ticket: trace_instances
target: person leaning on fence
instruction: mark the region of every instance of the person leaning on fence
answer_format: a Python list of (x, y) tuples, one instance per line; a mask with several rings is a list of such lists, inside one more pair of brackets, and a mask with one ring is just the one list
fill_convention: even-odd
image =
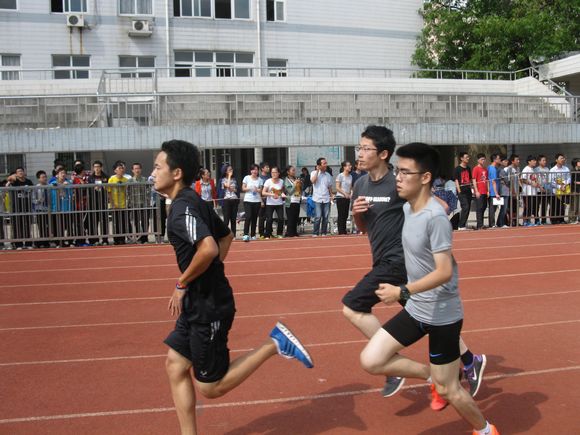
[(477, 155), (477, 165), (473, 168), (472, 175), (473, 188), (476, 198), (476, 229), (478, 230), (484, 228), (484, 214), (487, 207), (489, 182), (487, 170), (485, 163), (487, 158), (481, 153)]
[(147, 205), (150, 194), (150, 187), (147, 183), (146, 179), (142, 174), (142, 164), (138, 162), (132, 163), (132, 175), (128, 189), (128, 203), (130, 215), (130, 222), (132, 226), (132, 231), (135, 236), (138, 236), (137, 243), (143, 244), (148, 242), (149, 222)]
[(121, 245), (126, 243), (126, 239), (125, 235), (129, 229), (128, 221), (127, 198), (127, 185), (129, 180), (125, 175), (125, 164), (118, 160), (113, 167), (114, 175), (109, 178), (107, 188), (109, 195), (109, 205), (112, 213), (114, 236), (114, 245)]
[(253, 163), (250, 167), (250, 174), (244, 177), (242, 183), (242, 192), (244, 192), (244, 198), (243, 202), (245, 214), (243, 236), (243, 241), (248, 242), (251, 240), (256, 240), (256, 227), (262, 203), (262, 194), (261, 194), (264, 182), (259, 176), (259, 166)]
[[(8, 177), (8, 181), (10, 186), (19, 188), (10, 191), (11, 205), (12, 207), (11, 212), (13, 216), (12, 221), (13, 238), (17, 239), (31, 239), (32, 218), (31, 214), (32, 208), (31, 190), (27, 188), (33, 185), (32, 181), (27, 178), (24, 167), (18, 167), (13, 174)], [(22, 247), (32, 248), (32, 242), (28, 240), (15, 242), (14, 245), (17, 249), (22, 249)]]
[(35, 247), (40, 248), (46, 248), (50, 247), (50, 229), (48, 213), (49, 202), (48, 179), (46, 172), (42, 170), (36, 172), (36, 176), (38, 182), (33, 192), (33, 211), (35, 215), (39, 239), (34, 244)]
[[(88, 200), (87, 189), (82, 187), (78, 187), (74, 189), (74, 206), (73, 227), (74, 235), (78, 237), (74, 242), (76, 247), (87, 246), (87, 243), (85, 231), (88, 230), (88, 218), (87, 214), (88, 206)], [(72, 175), (72, 184), (76, 186), (82, 186), (87, 184), (84, 168), (84, 163), (78, 159), (75, 163)]]
[(571, 187), (570, 205), (568, 215), (570, 224), (576, 224), (580, 223), (580, 158), (575, 158), (572, 162)]
[(73, 231), (72, 229), (73, 225), (71, 214), (74, 206), (74, 194), (71, 181), (67, 178), (67, 174), (64, 167), (58, 167), (52, 183), (49, 183), (55, 187), (50, 190), (51, 196), (50, 204), (52, 225), (52, 237), (54, 237), (57, 248), (72, 245), (67, 239), (72, 239)]
[(467, 229), (467, 223), (471, 207), (472, 197), (471, 169), (468, 165), (470, 158), (469, 154), (463, 151), (458, 154), (460, 163), (455, 169), (453, 178), (456, 184), (456, 187), (461, 208), (458, 230), (463, 230)]
[(545, 155), (540, 154), (538, 157), (538, 166), (534, 169), (537, 175), (539, 187), (538, 188), (538, 208), (539, 224), (547, 224), (549, 215), (548, 211), (548, 207), (551, 201), (552, 191), (550, 180), (550, 174), (549, 176), (550, 169), (547, 165), (547, 159)]
[(499, 185), (499, 190), (502, 200), (503, 200), (498, 214), (497, 223), (498, 228), (506, 228), (508, 227), (506, 219), (508, 203), (510, 198), (510, 189), (509, 174), (505, 171), (509, 166), (509, 161), (506, 155), (500, 155), (501, 165), (498, 169)]
[(490, 228), (496, 228), (496, 211), (498, 207), (495, 202), (501, 200), (501, 195), (499, 173), (501, 169), (501, 157), (499, 153), (495, 153), (490, 155), (490, 164), (487, 169), (489, 182), (489, 196), (488, 203), (489, 207), (488, 216), (488, 223)]
[(88, 209), (90, 210), (88, 220), (89, 244), (96, 245), (102, 244), (108, 245), (109, 224), (108, 203), (107, 192), (104, 184), (107, 184), (109, 177), (102, 171), (103, 164), (100, 160), (93, 161), (93, 170), (89, 175), (87, 179), (88, 183), (94, 185), (88, 192)]
[(337, 175), (335, 183), (336, 191), (335, 200), (336, 198), (337, 216), (338, 235), (346, 235), (347, 233), (346, 223), (348, 218), (352, 191), (353, 178), (351, 174), (352, 164), (348, 161), (343, 161), (341, 164), (341, 172)]
[[(522, 196), (524, 205), (523, 216), (523, 226), (532, 226), (539, 223), (538, 218), (537, 191), (539, 186), (537, 174), (535, 170), (537, 164), (537, 160), (535, 156), (529, 155), (526, 160), (527, 164), (522, 171), (522, 176), (521, 180), (522, 186)], [(531, 222), (533, 218), (535, 222)]]
[(520, 190), (520, 157), (516, 154), (512, 154), (509, 159), (510, 165), (505, 169), (509, 182), (509, 199), (506, 212), (507, 214), (507, 220), (510, 226), (516, 226), (518, 222), (519, 204), (518, 205)]
[(298, 225), (300, 210), (302, 195), (302, 183), (301, 179), (296, 177), (296, 168), (290, 165), (285, 169), (284, 188), (286, 193), (285, 206), (285, 211), (287, 219), (286, 224), (286, 230), (285, 237), (298, 237)]
[(550, 179), (553, 190), (551, 209), (551, 222), (554, 224), (564, 224), (565, 222), (564, 218), (566, 207), (566, 202), (568, 202), (571, 189), (571, 180), (569, 167), (565, 166), (566, 160), (565, 154), (557, 153), (555, 157), (555, 165), (550, 170)]

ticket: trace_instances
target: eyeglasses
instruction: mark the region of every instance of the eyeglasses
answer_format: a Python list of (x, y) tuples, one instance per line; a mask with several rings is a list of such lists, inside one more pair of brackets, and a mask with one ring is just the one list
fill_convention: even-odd
[(361, 151), (365, 152), (365, 153), (370, 151), (377, 150), (377, 148), (363, 147), (357, 146), (359, 147), (355, 147), (355, 152), (357, 152), (357, 153)]
[(426, 171), (415, 171), (417, 172), (410, 171), (403, 169), (395, 168), (393, 171), (393, 172), (396, 178), (399, 175), (401, 175), (401, 178), (405, 178), (410, 175), (417, 174), (424, 174), (428, 172)]

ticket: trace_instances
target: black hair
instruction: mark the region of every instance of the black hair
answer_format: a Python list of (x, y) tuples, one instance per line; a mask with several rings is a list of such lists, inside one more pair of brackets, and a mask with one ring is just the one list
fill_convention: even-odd
[(346, 165), (351, 163), (349, 162), (351, 161), (345, 161), (341, 162), (340, 172), (343, 172)]
[(509, 158), (510, 165), (512, 163), (513, 163), (516, 158), (519, 158), (519, 155), (515, 154), (511, 154)]
[(463, 158), (464, 156), (469, 154), (468, 152), (464, 151), (460, 151), (458, 154), (459, 159)]
[(532, 155), (528, 155), (526, 160), (527, 162), (528, 163), (533, 160), (536, 160), (537, 162), (537, 158), (536, 157)]
[(199, 151), (196, 146), (186, 141), (176, 139), (164, 142), (163, 143), (160, 150), (166, 154), (166, 160), (168, 165), (171, 170), (180, 169), (183, 175), (182, 181), (186, 186), (190, 186), (193, 182), (200, 168), (200, 160)]
[(103, 164), (102, 161), (98, 160), (95, 160), (93, 163), (93, 165), (100, 165), (102, 168)]
[(65, 166), (64, 161), (61, 159), (55, 159), (53, 162), (53, 167), (56, 168), (58, 166)]
[(541, 154), (539, 154), (537, 158), (538, 161), (542, 159), (542, 158), (546, 158), (547, 160), (547, 157), (545, 155)]
[(36, 172), (36, 177), (37, 179), (41, 177), (39, 176), (46, 175), (46, 172), (44, 170), (40, 170)]
[(324, 157), (319, 157), (316, 161), (316, 165), (321, 165), (321, 164), (323, 160), (328, 160)]
[(251, 164), (250, 167), (250, 173), (253, 169), (257, 169), (260, 170), (260, 166), (254, 163), (255, 164)]
[(25, 171), (25, 168), (21, 166), (19, 166), (15, 168), (13, 172), (15, 173), (19, 170)]
[(114, 170), (118, 167), (120, 166), (125, 167), (125, 162), (121, 161), (122, 160), (118, 160), (113, 164), (112, 169)]
[(492, 153), (490, 156), (490, 159), (492, 163), (499, 155), (500, 157), (500, 154), (498, 153)]
[(486, 157), (484, 153), (478, 153), (477, 156), (477, 160), (481, 159), (479, 158), (484, 158)]
[(264, 162), (260, 162), (259, 167), (259, 168), (261, 171), (264, 167), (269, 166), (270, 166), (268, 162), (262, 161)]
[(565, 155), (564, 154), (559, 152), (560, 153), (556, 153), (555, 156), (555, 160), (557, 160), (560, 156), (565, 157)]
[(383, 151), (388, 151), (388, 156), (385, 162), (388, 162), (392, 156), (396, 145), (396, 142), (394, 138), (393, 132), (389, 129), (383, 126), (369, 125), (365, 129), (361, 134), (361, 138), (367, 138), (373, 141), (373, 143), (377, 148), (377, 153), (381, 153)]
[(142, 164), (138, 162), (134, 162), (133, 164), (132, 162), (132, 167), (136, 166), (140, 166), (138, 167), (142, 168)]
[(399, 157), (413, 159), (421, 172), (429, 172), (431, 175), (430, 185), (432, 185), (435, 179), (438, 177), (440, 169), (440, 156), (437, 149), (424, 143), (414, 142), (397, 149), (396, 154)]

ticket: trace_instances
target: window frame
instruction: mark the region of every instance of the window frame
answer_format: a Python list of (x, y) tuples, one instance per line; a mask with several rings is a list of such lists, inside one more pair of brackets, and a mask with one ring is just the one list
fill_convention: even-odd
[(125, 13), (121, 11), (121, 6), (122, 0), (118, 0), (118, 15), (121, 16), (125, 16), (132, 17), (136, 16), (141, 17), (152, 17), (154, 16), (155, 6), (155, 0), (150, 0), (151, 2), (151, 13), (147, 14), (148, 13), (142, 13), (137, 11), (137, 7), (138, 3), (143, 0), (132, 0), (133, 6), (135, 8), (135, 12), (131, 13)]
[[(173, 68), (175, 77), (187, 77), (194, 78), (209, 77), (213, 78), (234, 77), (253, 77), (255, 65), (255, 52), (229, 51), (184, 50), (174, 50), (174, 63)], [(183, 61), (185, 60), (176, 61), (176, 53), (192, 53), (191, 61)], [(212, 61), (196, 61), (196, 53), (203, 54), (211, 53), (212, 57)], [(238, 55), (252, 55), (252, 62), (241, 62), (237, 61)], [(231, 52), (233, 61), (217, 60), (219, 54), (230, 54)], [(198, 75), (198, 71), (202, 71), (209, 70), (210, 75)], [(184, 71), (188, 71), (188, 75), (177, 75), (177, 70)], [(247, 71), (247, 75), (239, 74), (243, 71)]]
[[(274, 58), (267, 58), (267, 69), (268, 77), (274, 77), (281, 78), (288, 77), (288, 59)], [(271, 61), (278, 62), (284, 62), (284, 66), (271, 66), (270, 63)]]
[[(21, 60), (22, 56), (21, 54), (11, 53), (0, 53), (0, 81), (4, 81), (21, 80), (22, 64)], [(19, 61), (19, 66), (3, 66), (3, 58), (9, 56), (14, 57), (18, 57)], [(4, 79), (4, 73), (16, 73), (17, 78), (12, 78)]]
[[(91, 57), (90, 55), (80, 55), (58, 54), (52, 54), (52, 62), (53, 78), (57, 80), (66, 79), (74, 79), (76, 80), (89, 79), (91, 75), (90, 71)], [(69, 66), (54, 66), (54, 56), (65, 56), (69, 58)], [(74, 66), (73, 61), (74, 58), (81, 58), (85, 58), (84, 57), (88, 58), (89, 64), (88, 66)], [(69, 77), (67, 78), (62, 77), (56, 78), (56, 72), (69, 71)], [(86, 72), (88, 77), (77, 77), (78, 72)]]
[[(121, 73), (121, 78), (152, 78), (155, 72), (155, 61), (156, 57), (153, 55), (118, 55), (119, 63), (119, 68), (121, 71), (125, 70), (129, 70), (132, 72)], [(135, 67), (125, 67), (121, 66), (121, 58), (131, 59), (135, 59)], [(153, 67), (143, 67), (139, 66), (140, 61), (147, 59), (153, 59)]]
[(19, 11), (19, 0), (14, 0), (15, 2), (15, 8), (4, 8), (0, 7), (0, 11), (2, 11), (7, 12), (5, 11), (11, 12), (15, 12)]
[[(173, 9), (173, 14), (174, 18), (195, 18), (202, 19), (225, 20), (242, 20), (251, 21), (253, 18), (252, 0), (243, 0), (248, 2), (248, 17), (236, 17), (236, 0), (226, 0), (230, 2), (230, 17), (216, 17), (216, 0), (208, 0), (210, 4), (210, 15), (201, 15), (201, 2), (204, 0), (178, 0), (179, 4), (179, 15), (175, 15), (175, 3)], [(183, 5), (184, 1), (191, 2), (192, 15), (183, 15)], [(199, 4), (200, 15), (195, 15), (196, 3)]]
[[(0, 177), (4, 177), (9, 175), (11, 170), (21, 166), (21, 167), (26, 168), (26, 153), (0, 153)], [(21, 163), (18, 163), (12, 168), (9, 167), (8, 156), (20, 156), (21, 160)], [(2, 171), (5, 170), (5, 173)]]
[[(82, 10), (70, 10), (70, 2), (75, 0), (56, 0), (61, 3), (62, 7), (62, 11), (57, 11), (53, 10), (52, 0), (51, 0), (50, 13), (57, 14), (88, 14), (88, 0), (78, 0), (82, 2), (81, 7)], [(66, 9), (68, 5), (69, 10)]]
[[(266, 21), (269, 22), (286, 22), (287, 13), (286, 12), (286, 0), (266, 0)], [(268, 6), (271, 2), (273, 5), (273, 10), (274, 16), (272, 20), (268, 19)], [(278, 4), (282, 4), (282, 9), (283, 17), (281, 20), (278, 16), (278, 10), (277, 6)]]

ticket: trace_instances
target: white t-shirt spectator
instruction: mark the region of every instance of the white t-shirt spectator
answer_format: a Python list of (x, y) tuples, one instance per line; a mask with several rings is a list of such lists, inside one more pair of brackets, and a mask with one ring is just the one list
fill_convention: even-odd
[(262, 188), (265, 182), (259, 177), (253, 179), (250, 175), (246, 175), (243, 180), (242, 183), (246, 185), (249, 190), (245, 192), (244, 198), (244, 202), (260, 203), (261, 197), (259, 193), (260, 188)]
[(278, 179), (275, 183), (270, 177), (264, 184), (263, 191), (269, 193), (278, 192), (278, 197), (276, 198), (272, 196), (267, 196), (266, 201), (266, 205), (276, 205), (274, 206), (284, 205), (285, 199), (280, 196), (284, 191), (284, 185), (282, 179)]
[(522, 183), (522, 195), (526, 196), (530, 196), (537, 195), (537, 189), (535, 186), (528, 184), (528, 182), (535, 183), (537, 182), (537, 175), (535, 169), (527, 165), (522, 171), (522, 179), (527, 181)]
[[(345, 176), (342, 172), (337, 176), (336, 181), (339, 182), (340, 186), (341, 189), (348, 194), (351, 194), (352, 186), (352, 175)], [(337, 189), (336, 196), (337, 197), (344, 197)]]
[(330, 197), (329, 188), (332, 188), (333, 183), (333, 179), (331, 175), (327, 172), (320, 172), (320, 173), (316, 170), (311, 172), (311, 180), (318, 172), (318, 177), (313, 184), (313, 188), (312, 201), (320, 203), (330, 203)]

